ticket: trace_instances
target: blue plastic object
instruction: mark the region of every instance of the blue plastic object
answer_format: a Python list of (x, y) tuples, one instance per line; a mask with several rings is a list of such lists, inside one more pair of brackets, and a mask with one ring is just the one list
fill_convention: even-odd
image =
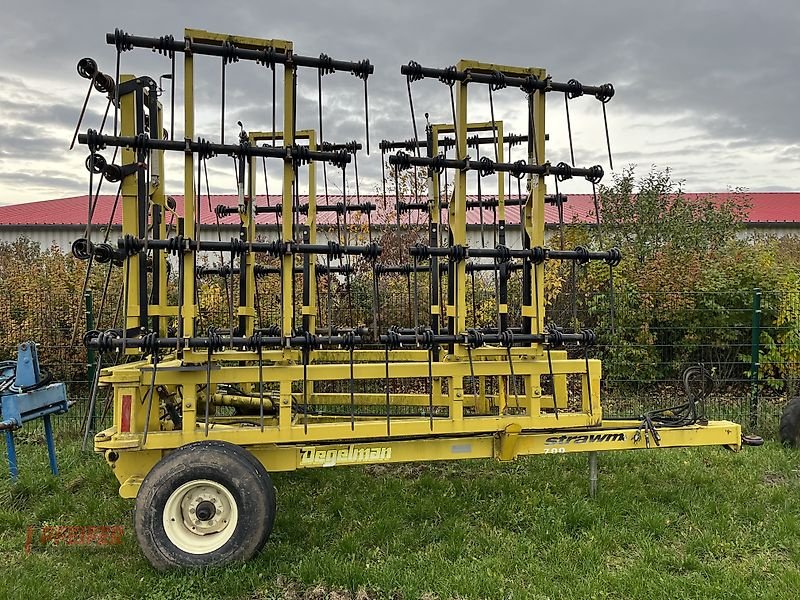
[(54, 441), (50, 415), (66, 413), (69, 406), (66, 393), (66, 386), (62, 383), (49, 383), (47, 377), (43, 378), (40, 370), (36, 346), (32, 341), (19, 344), (16, 366), (0, 368), (0, 427), (5, 433), (10, 473), (13, 480), (18, 479), (18, 467), (13, 432), (26, 422), (39, 418), (43, 419), (51, 471), (54, 475), (58, 475)]

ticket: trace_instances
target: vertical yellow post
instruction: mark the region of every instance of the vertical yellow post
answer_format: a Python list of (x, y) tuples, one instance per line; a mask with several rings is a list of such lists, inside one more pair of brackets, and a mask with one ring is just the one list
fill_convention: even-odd
[[(282, 274), (281, 291), (281, 332), (284, 337), (291, 335), (294, 305), (293, 296), (294, 258), (292, 254), (286, 254), (280, 257)], [(292, 160), (285, 158), (283, 168), (282, 209), (282, 228), (281, 237), (284, 242), (291, 242), (293, 237), (293, 194), (294, 172)], [(291, 147), (294, 143), (294, 79), (295, 67), (287, 64), (284, 68), (284, 89), (283, 106), (284, 118), (283, 135), (284, 147)], [(281, 435), (290, 436), (292, 421), (292, 380), (281, 380), (280, 385), (279, 427)], [(290, 361), (293, 353), (289, 350), (284, 348), (284, 361)]]
[[(440, 174), (432, 169), (428, 192), (430, 205), (429, 242), (435, 241), (435, 246), (439, 245), (441, 213), (440, 180)], [(438, 267), (429, 271), (429, 289), (437, 292), (434, 297), (432, 293), (429, 299), (430, 311), (430, 322), (438, 324), (435, 333), (439, 333), (439, 329), (442, 325), (440, 317), (441, 311), (440, 301), (442, 280), (439, 276), (439, 257), (430, 257), (430, 263), (432, 267), (435, 261)], [(439, 133), (438, 126), (432, 125), (430, 134), (432, 142), (432, 155), (436, 157), (439, 153)], [(442, 397), (442, 378), (434, 377), (432, 383), (432, 396), (437, 400)]]
[[(281, 257), (282, 275), (282, 320), (281, 325), (282, 335), (286, 337), (291, 335), (294, 306), (293, 297), (294, 259), (292, 254), (287, 254)], [(282, 240), (290, 243), (293, 239), (293, 195), (294, 173), (293, 163), (291, 159), (285, 159), (283, 169), (282, 210)], [(294, 79), (295, 67), (288, 64), (284, 68), (284, 88), (283, 109), (284, 115), (283, 138), (285, 147), (291, 147), (294, 143), (294, 116), (293, 112), (294, 100)]]
[(181, 386), (183, 400), (182, 403), (182, 431), (185, 433), (193, 433), (196, 427), (197, 387), (192, 383)]
[[(125, 273), (126, 299), (127, 311), (124, 317), (125, 327), (129, 329), (138, 327), (140, 310), (139, 303), (139, 265), (140, 255), (137, 253), (127, 258), (124, 265)], [(121, 190), (123, 219), (122, 236), (131, 235), (138, 238), (138, 177), (144, 177), (143, 170), (138, 170), (135, 176), (128, 176), (123, 179)], [(120, 136), (136, 136), (135, 101), (135, 96), (132, 92), (121, 96), (120, 101)], [(131, 164), (136, 162), (136, 151), (131, 148), (123, 147), (121, 151), (121, 164)], [(130, 81), (136, 78), (132, 75), (120, 75), (120, 84)]]
[[(449, 205), (450, 224), (453, 245), (467, 247), (466, 214), (466, 170), (459, 170), (454, 179), (454, 192)], [(454, 304), (454, 319), (448, 321), (454, 325), (451, 334), (457, 334), (466, 330), (466, 260), (462, 259), (450, 264), (454, 267), (456, 284), (453, 296)], [(467, 130), (468, 118), (467, 109), (468, 83), (458, 81), (455, 95), (456, 113), (456, 159), (463, 160), (467, 155)], [(463, 379), (459, 376), (452, 376), (450, 394), (451, 405), (450, 418), (457, 421), (463, 420)], [(466, 355), (466, 350), (462, 344), (454, 344), (454, 353), (461, 358)], [(457, 66), (461, 70), (461, 63)]]
[[(454, 178), (454, 192), (449, 205), (450, 225), (454, 245), (467, 246), (466, 219), (466, 202), (467, 170), (458, 170)], [(458, 82), (456, 90), (455, 100), (456, 106), (456, 138), (457, 160), (463, 160), (467, 155), (467, 92), (468, 84), (464, 82)], [(457, 283), (454, 296), (454, 329), (450, 334), (456, 334), (466, 329), (466, 260), (461, 260), (455, 263)], [(457, 353), (463, 353), (463, 348), (457, 347)]]
[[(525, 228), (530, 238), (532, 247), (544, 245), (544, 214), (546, 187), (544, 175), (531, 175), (528, 179), (529, 192), (526, 205), (526, 219)], [(533, 95), (533, 109), (536, 137), (534, 141), (536, 145), (536, 152), (531, 154), (528, 158), (530, 164), (534, 164), (537, 156), (541, 165), (545, 162), (545, 94), (538, 91)], [(544, 327), (545, 319), (544, 292), (544, 263), (534, 266), (535, 272), (534, 277), (538, 278), (538, 296), (532, 299), (536, 307), (533, 320), (532, 333), (540, 333)], [(544, 78), (547, 74), (543, 73), (539, 78)], [(534, 287), (533, 294), (537, 293)]]
[[(180, 257), (183, 269), (183, 296), (179, 301), (181, 305), (182, 332), (185, 338), (194, 335), (195, 295), (194, 291), (195, 285), (195, 253), (189, 252)], [(194, 156), (192, 152), (186, 152), (184, 156), (184, 236), (192, 239), (195, 235), (195, 204), (193, 175), (194, 171)], [(187, 51), (184, 56), (184, 139), (191, 140), (194, 136), (194, 98), (193, 55)], [(182, 413), (182, 431), (186, 434), (194, 433), (196, 422), (197, 389), (194, 385), (183, 386)]]
[[(195, 297), (195, 253), (187, 252), (182, 256), (183, 268), (182, 326), (184, 338), (194, 336), (194, 329), (196, 312)], [(194, 239), (196, 234), (195, 223), (196, 199), (194, 193), (194, 153), (186, 152), (184, 161), (184, 237)], [(193, 139), (195, 122), (193, 54), (187, 50), (184, 55), (184, 137), (189, 140)]]

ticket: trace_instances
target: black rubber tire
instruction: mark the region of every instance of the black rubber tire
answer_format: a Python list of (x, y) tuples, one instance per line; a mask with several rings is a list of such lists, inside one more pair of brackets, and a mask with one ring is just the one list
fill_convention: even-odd
[(779, 439), (786, 447), (800, 448), (800, 396), (790, 399), (784, 408), (780, 419), (779, 430)]
[[(269, 475), (261, 463), (245, 449), (226, 442), (202, 441), (183, 446), (163, 458), (145, 477), (136, 499), (134, 525), (140, 546), (145, 556), (156, 569), (165, 570), (170, 568), (219, 566), (251, 559), (263, 547), (272, 531), (276, 509), (275, 490)], [(224, 487), (233, 497), (240, 516), (230, 538), (219, 549), (201, 554), (186, 552), (174, 544), (165, 531), (163, 520), (164, 511), (170, 495), (181, 486), (195, 480), (210, 480)]]

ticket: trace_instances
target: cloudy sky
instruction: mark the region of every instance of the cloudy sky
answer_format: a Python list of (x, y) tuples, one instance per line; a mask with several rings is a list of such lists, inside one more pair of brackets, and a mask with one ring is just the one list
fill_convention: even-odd
[[(798, 115), (800, 48), (800, 4), (796, 0), (659, 2), (624, 1), (548, 2), (317, 2), (211, 1), (126, 3), (117, 8), (108, 2), (25, 0), (5, 9), (0, 40), (0, 83), (4, 91), (0, 109), (0, 205), (85, 193), (88, 179), (84, 165), (86, 147), (67, 150), (88, 83), (77, 75), (75, 65), (82, 56), (94, 57), (102, 70), (113, 75), (115, 54), (104, 35), (116, 27), (137, 35), (182, 37), (183, 27), (294, 41), (297, 54), (354, 60), (368, 58), (376, 67), (370, 82), (370, 130), (374, 150), (379, 139), (408, 139), (413, 133), (401, 65), (413, 59), (427, 66), (443, 67), (465, 58), (510, 65), (546, 67), (556, 81), (575, 78), (586, 84), (613, 83), (618, 93), (608, 106), (614, 166), (669, 167), (688, 191), (720, 191), (739, 186), (755, 191), (800, 189), (800, 119)], [(271, 98), (269, 70), (242, 61), (229, 67), (226, 119), (226, 141), (235, 140), (238, 118), (251, 130), (271, 129)], [(363, 139), (362, 83), (344, 72), (324, 77), (325, 138), (333, 141)], [(576, 164), (607, 164), (600, 103), (589, 96), (570, 103)], [(197, 59), (198, 135), (220, 138), (220, 60), (201, 56)], [(426, 111), (433, 123), (451, 120), (447, 87), (429, 79), (414, 85), (414, 103), (421, 132)], [(548, 160), (569, 160), (563, 94), (549, 94), (547, 116)], [(524, 132), (525, 98), (517, 89), (495, 93), (495, 118), (504, 120), (507, 131)], [(317, 126), (317, 71), (305, 70), (299, 74), (298, 128)], [(143, 49), (122, 55), (122, 72), (158, 76), (169, 71), (169, 60)], [(235, 192), (235, 182), (229, 158), (211, 161), (212, 192)], [(380, 179), (380, 152), (359, 159), (362, 189), (374, 190)], [(490, 120), (486, 88), (471, 87), (470, 119)], [(99, 126), (106, 99), (94, 93), (82, 129)], [(180, 157), (168, 162), (168, 191), (181, 194)], [(585, 182), (565, 182), (563, 191), (586, 192)], [(176, 138), (182, 137), (182, 112), (176, 111)], [(181, 64), (178, 60), (178, 107), (181, 102)], [(277, 185), (278, 166), (269, 169)], [(161, 99), (169, 107), (169, 90)]]

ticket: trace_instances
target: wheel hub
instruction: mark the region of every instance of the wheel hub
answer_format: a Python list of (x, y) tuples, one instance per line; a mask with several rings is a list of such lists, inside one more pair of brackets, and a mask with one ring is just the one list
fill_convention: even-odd
[(230, 502), (217, 486), (207, 485), (196, 485), (186, 490), (180, 503), (180, 510), (184, 526), (195, 535), (207, 535), (221, 532), (228, 526), (231, 510)]

